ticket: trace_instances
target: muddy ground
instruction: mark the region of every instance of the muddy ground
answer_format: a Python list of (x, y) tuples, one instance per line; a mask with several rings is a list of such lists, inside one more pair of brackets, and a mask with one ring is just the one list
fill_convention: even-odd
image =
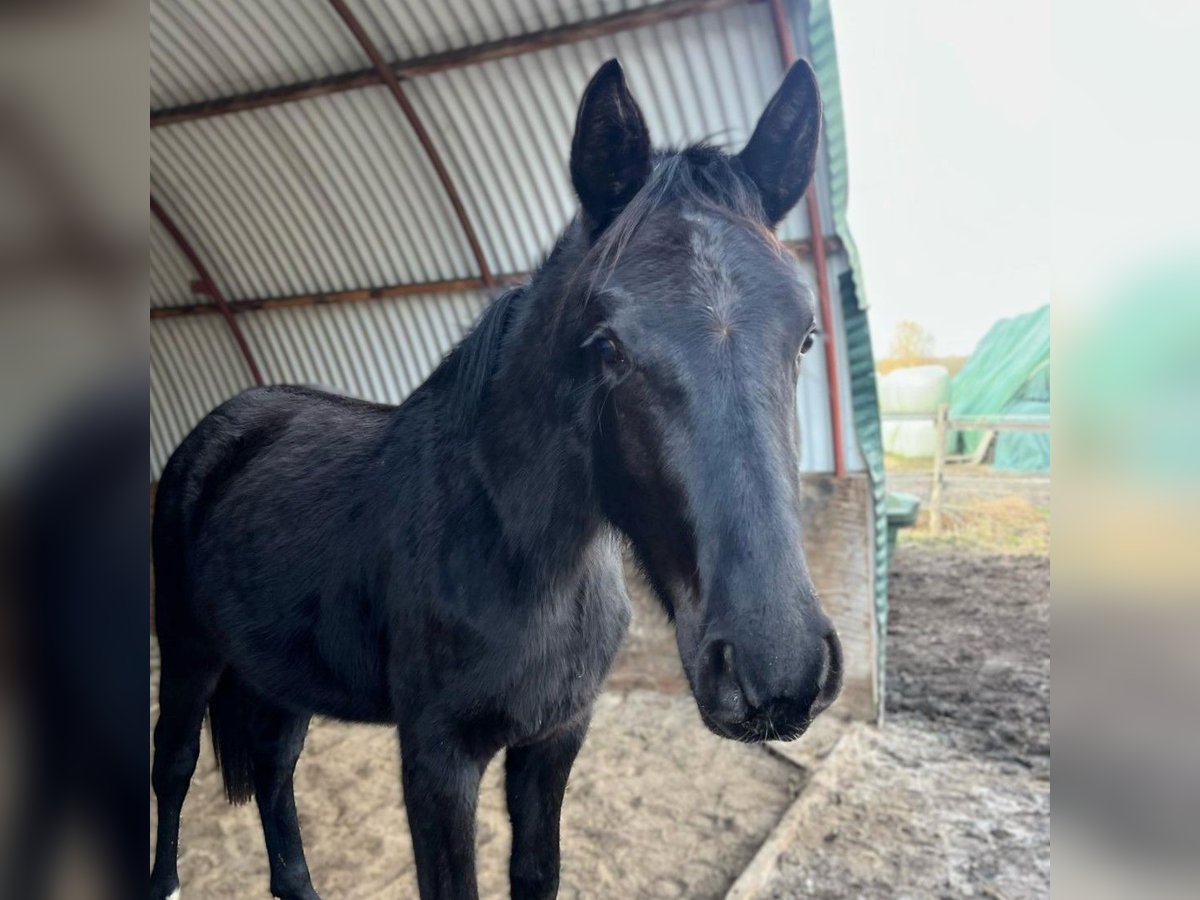
[(1003, 900), (1049, 896), (1049, 561), (1046, 557), (993, 555), (901, 545), (893, 567), (888, 672), (888, 724), (882, 729), (854, 727), (820, 769), (736, 890), (737, 897), (875, 898), (984, 897)]
[(1015, 763), (1042, 778), (1049, 774), (1049, 675), (1050, 659), (1049, 606), (1050, 564), (1048, 557), (975, 554), (906, 547), (896, 560), (890, 582), (887, 707), (891, 721), (941, 731), (955, 747), (1004, 763)]

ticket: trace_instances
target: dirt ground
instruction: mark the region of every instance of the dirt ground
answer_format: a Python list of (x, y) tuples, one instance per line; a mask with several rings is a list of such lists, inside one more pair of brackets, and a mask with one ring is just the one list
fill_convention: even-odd
[[(782, 747), (753, 747), (720, 740), (703, 729), (681, 674), (671, 630), (644, 591), (635, 590), (635, 620), (567, 790), (563, 825), (563, 898), (621, 898), (911, 898), (972, 896), (1009, 900), (1049, 895), (1049, 562), (1045, 556), (1020, 556), (902, 541), (892, 565), (887, 726), (848, 725), (827, 714), (802, 741)], [(399, 782), (397, 744), (390, 729), (315, 722), (297, 772), (297, 800), (315, 884), (326, 898), (415, 897), (415, 880)], [(207, 744), (184, 813), (180, 863), (185, 898), (266, 897), (269, 876), (254, 807), (228, 807)], [(506, 897), (508, 831), (498, 762), (489, 769), (481, 799), (478, 836), (481, 896)], [(152, 716), (156, 675), (152, 646)]]
[[(564, 806), (562, 898), (721, 898), (802, 789), (807, 771), (763, 748), (729, 742), (713, 736), (702, 726), (680, 669), (672, 631), (643, 589), (635, 590), (635, 620), (571, 778)], [(416, 897), (416, 883), (399, 779), (398, 749), (393, 730), (315, 720), (297, 770), (296, 795), (309, 863), (317, 890), (330, 899)], [(203, 753), (183, 813), (180, 861), (182, 895), (190, 899), (267, 897), (268, 869), (254, 805), (234, 808), (226, 805), (205, 733)], [(481, 897), (507, 897), (508, 820), (504, 809), (500, 759), (489, 768), (481, 797), (477, 840)], [(152, 645), (152, 722), (156, 717), (157, 655)]]
[(888, 723), (881, 729), (858, 726), (841, 740), (731, 896), (783, 898), (911, 898), (975, 896), (1006, 900), (1049, 896), (1049, 561), (1046, 557), (1001, 555), (901, 545), (893, 565), (888, 672)]

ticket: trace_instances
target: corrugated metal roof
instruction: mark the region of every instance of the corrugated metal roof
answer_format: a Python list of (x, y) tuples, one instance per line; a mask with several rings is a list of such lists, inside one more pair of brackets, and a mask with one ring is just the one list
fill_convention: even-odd
[(463, 278), (476, 274), (473, 258), (437, 177), (386, 87), (371, 87), (351, 92), (154, 129), (151, 142), (151, 191), (206, 253), (215, 279), (228, 299), (261, 298)]
[(149, 251), (149, 282), (151, 308), (176, 307), (193, 303), (212, 303), (208, 298), (191, 293), (191, 284), (196, 275), (188, 261), (159, 222), (152, 218), (150, 230)]
[[(152, 129), (151, 190), (204, 260), (225, 297), (237, 301), (475, 278), (479, 273), (461, 227), (424, 152), (387, 88), (373, 86)], [(610, 56), (620, 57), (658, 145), (678, 145), (703, 139), (736, 148), (745, 141), (782, 76), (769, 9), (757, 2), (424, 76), (402, 82), (457, 187), (492, 272), (509, 273), (533, 270), (575, 210), (566, 162), (578, 96), (597, 66)], [(270, 4), (239, 0), (152, 4), (152, 104), (174, 106), (363, 69), (369, 62), (327, 2)], [(317, 383), (363, 397), (398, 403), (424, 378), (484, 304), (483, 293), (401, 298), (239, 313), (239, 320), (268, 381)], [(484, 3), (455, 0), (442, 4), (356, 0), (350, 5), (386, 56), (401, 59), (470, 46), (635, 8), (638, 1), (567, 4), (554, 0)], [(152, 473), (157, 473), (170, 448), (210, 408), (249, 382), (222, 320), (214, 315), (153, 321)], [(831, 451), (823, 366), (817, 349), (805, 367), (800, 386), (803, 468), (828, 470)], [(151, 304), (157, 308), (209, 302), (189, 290), (195, 273), (157, 224), (151, 234)], [(785, 239), (808, 238), (807, 219), (798, 209), (780, 227)], [(817, 178), (827, 180), (824, 159)]]
[(405, 60), (533, 33), (634, 9), (655, 5), (654, 0), (579, 0), (575, 2), (560, 0), (490, 0), (444, 0), (438, 3), (396, 3), (389, 0), (353, 0), (350, 5), (378, 45), (392, 59)]
[[(151, 105), (156, 110), (369, 69), (370, 61), (327, 2), (264, 2), (260, 0), (174, 0), (150, 5), (151, 71)], [(667, 0), (514, 0), (510, 2), (471, 0), (440, 0), (434, 3), (387, 0), (351, 0), (347, 4), (389, 61), (402, 62), (657, 5)]]
[[(462, 194), (470, 217), (480, 231), (490, 267), (497, 272), (527, 271), (535, 267), (577, 207), (569, 182), (567, 158), (580, 92), (602, 61), (618, 56), (658, 146), (677, 146), (703, 139), (737, 148), (746, 140), (782, 77), (768, 11), (760, 5), (741, 7), (413, 79), (405, 83)], [(780, 234), (787, 239), (807, 238), (807, 221), (799, 209), (782, 224)]]
[(171, 107), (369, 68), (370, 62), (326, 2), (276, 2), (257, 0), (172, 0), (150, 3), (150, 94), (152, 109)]

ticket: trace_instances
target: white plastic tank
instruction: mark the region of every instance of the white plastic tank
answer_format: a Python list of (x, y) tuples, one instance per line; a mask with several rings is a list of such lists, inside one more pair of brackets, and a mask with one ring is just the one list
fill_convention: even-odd
[[(950, 392), (950, 372), (942, 365), (925, 365), (899, 369), (877, 379), (880, 408), (885, 417), (882, 423), (884, 449), (887, 453), (906, 458), (930, 458), (935, 454), (936, 432), (933, 416), (940, 404), (948, 403)], [(885, 418), (887, 413), (929, 414), (929, 420), (889, 421)]]

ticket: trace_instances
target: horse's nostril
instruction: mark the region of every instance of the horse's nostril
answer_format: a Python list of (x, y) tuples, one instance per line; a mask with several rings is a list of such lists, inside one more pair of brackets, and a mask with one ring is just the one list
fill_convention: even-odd
[(822, 641), (821, 649), (822, 661), (820, 674), (818, 680), (818, 693), (824, 690), (830, 674), (830, 651), (828, 639)]
[(723, 668), (723, 674), (732, 678), (734, 675), (734, 652), (732, 643), (725, 642), (721, 651), (721, 664)]
[(745, 695), (736, 667), (735, 651), (732, 642), (721, 639), (713, 639), (705, 649), (700, 680), (701, 690), (707, 707), (711, 714), (724, 721), (739, 721), (746, 715), (748, 699)]
[(818, 683), (818, 691), (810, 712), (810, 718), (815, 717), (829, 707), (837, 697), (841, 689), (843, 664), (842, 647), (835, 631), (830, 630), (823, 642), (823, 664)]

